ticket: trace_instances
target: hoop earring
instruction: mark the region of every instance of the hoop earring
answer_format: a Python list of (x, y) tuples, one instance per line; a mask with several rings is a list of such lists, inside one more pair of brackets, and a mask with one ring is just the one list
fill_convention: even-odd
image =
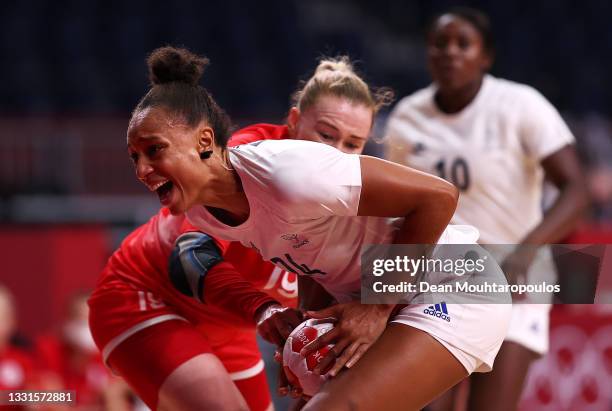
[(212, 149), (207, 151), (204, 151), (200, 153), (200, 157), (202, 160), (210, 158), (213, 153)]

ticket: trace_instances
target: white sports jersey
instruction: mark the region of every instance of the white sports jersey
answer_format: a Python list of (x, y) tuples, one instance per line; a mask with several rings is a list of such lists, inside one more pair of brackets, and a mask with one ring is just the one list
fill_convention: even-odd
[[(201, 206), (190, 209), (186, 214), (191, 223), (210, 234), (226, 240), (238, 241), (248, 247), (256, 248), (263, 258), (289, 271), (311, 276), (324, 287), (340, 302), (358, 299), (360, 294), (360, 266), (361, 248), (368, 244), (390, 244), (403, 219), (357, 216), (361, 189), (361, 172), (359, 156), (343, 153), (327, 145), (307, 141), (285, 140), (267, 140), (244, 145), (229, 149), (230, 162), (239, 175), (250, 206), (249, 218), (242, 225), (232, 227), (222, 223)], [(474, 242), (478, 235), (476, 230), (457, 230), (450, 228), (445, 232), (440, 242)]]
[(541, 160), (574, 141), (573, 136), (555, 108), (536, 90), (528, 86), (486, 75), (479, 93), (467, 107), (455, 114), (445, 114), (438, 109), (433, 99), (436, 88), (432, 85), (401, 100), (390, 116), (387, 127), (389, 159), (442, 177), (454, 183), (461, 191), (458, 207), (452, 222), (456, 224), (472, 224), (481, 232), (480, 242), (494, 244), (517, 244), (542, 220), (541, 204), (543, 171), (540, 165)]

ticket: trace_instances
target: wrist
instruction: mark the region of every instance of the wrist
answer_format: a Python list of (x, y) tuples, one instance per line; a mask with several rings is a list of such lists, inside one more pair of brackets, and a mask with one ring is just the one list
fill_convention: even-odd
[(276, 301), (270, 301), (263, 304), (255, 310), (254, 320), (256, 324), (259, 324), (277, 312), (282, 311), (285, 309), (281, 304)]

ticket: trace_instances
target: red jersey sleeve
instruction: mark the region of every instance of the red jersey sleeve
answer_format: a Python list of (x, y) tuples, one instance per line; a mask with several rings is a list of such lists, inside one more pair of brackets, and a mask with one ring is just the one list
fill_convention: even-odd
[(234, 314), (251, 326), (254, 324), (254, 318), (257, 310), (265, 304), (274, 303), (278, 302), (266, 294), (255, 289), (252, 284), (248, 281), (239, 273), (234, 268), (229, 262), (222, 262), (214, 266), (207, 274), (203, 289), (203, 301)]
[(294, 308), (297, 306), (297, 274), (282, 269), (263, 259), (257, 252), (252, 249), (248, 248), (237, 242), (232, 242), (224, 255), (224, 260), (231, 263), (241, 275), (253, 285), (257, 289), (269, 295), (284, 306)]

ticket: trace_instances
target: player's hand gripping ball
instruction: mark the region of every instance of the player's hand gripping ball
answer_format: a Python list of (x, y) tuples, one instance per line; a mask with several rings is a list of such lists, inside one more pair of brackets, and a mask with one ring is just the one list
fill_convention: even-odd
[(301, 388), (303, 393), (308, 396), (312, 396), (317, 393), (322, 385), (329, 377), (326, 373), (334, 366), (335, 360), (330, 363), (322, 372), (321, 375), (312, 372), (318, 363), (328, 354), (334, 345), (328, 345), (305, 357), (300, 354), (300, 350), (320, 336), (331, 330), (335, 326), (331, 323), (320, 320), (309, 319), (302, 323), (293, 330), (287, 339), (283, 351), (283, 367), (288, 381), (292, 386)]

